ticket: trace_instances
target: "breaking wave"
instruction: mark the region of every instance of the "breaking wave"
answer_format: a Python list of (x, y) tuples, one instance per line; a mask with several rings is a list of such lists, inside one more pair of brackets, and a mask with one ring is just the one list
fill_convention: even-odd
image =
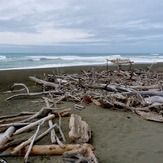
[(34, 68), (39, 68), (58, 67), (70, 66), (93, 65), (97, 65), (106, 64), (106, 59), (110, 60), (119, 58), (122, 59), (130, 59), (130, 60), (135, 62), (136, 63), (146, 63), (163, 62), (163, 54), (133, 54), (135, 53), (129, 54), (102, 54), (53, 54), (25, 54), (27, 53), (21, 54), (15, 54), (9, 53), (11, 54), (0, 54), (0, 70), (9, 69), (15, 69)]
[(0, 55), (0, 60), (4, 60), (2, 61), (6, 60), (7, 57), (4, 55)]

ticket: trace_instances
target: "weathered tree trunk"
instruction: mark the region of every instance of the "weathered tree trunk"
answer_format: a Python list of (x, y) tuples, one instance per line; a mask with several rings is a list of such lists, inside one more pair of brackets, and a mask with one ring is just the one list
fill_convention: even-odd
[(81, 117), (77, 115), (72, 114), (70, 118), (69, 125), (70, 130), (69, 133), (69, 137), (70, 141), (77, 143), (84, 143), (88, 142), (91, 137), (91, 129), (89, 125), (84, 121), (82, 121)]
[[(86, 143), (81, 145), (79, 144), (68, 144), (64, 146), (64, 148), (58, 145), (34, 145), (31, 150), (30, 153), (30, 155), (63, 155), (65, 152), (72, 151), (78, 152), (85, 157), (87, 157), (89, 161), (90, 160), (92, 161), (89, 163), (98, 163), (98, 161), (94, 154), (92, 145)], [(0, 155), (3, 156), (14, 156), (18, 154), (12, 154), (12, 150), (11, 148), (5, 152)], [(23, 155), (27, 152), (28, 148), (28, 146), (27, 146), (19, 151), (18, 150), (19, 155)], [(65, 154), (66, 156), (69, 154)]]
[[(77, 144), (68, 144), (64, 146), (64, 148), (59, 145), (35, 145), (33, 146), (31, 152), (30, 150), (30, 155), (62, 155), (64, 152), (72, 150), (77, 150), (81, 148), (81, 145)], [(27, 151), (29, 146), (28, 146), (24, 147), (25, 148), (19, 150), (18, 153), (24, 155)], [(6, 154), (11, 155), (12, 155), (12, 149), (9, 149)], [(5, 153), (4, 154), (5, 156)]]

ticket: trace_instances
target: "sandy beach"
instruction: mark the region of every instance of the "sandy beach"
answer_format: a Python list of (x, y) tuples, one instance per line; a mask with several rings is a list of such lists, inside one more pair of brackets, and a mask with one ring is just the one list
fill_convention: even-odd
[[(163, 159), (163, 143), (162, 139), (163, 133), (163, 128), (161, 123), (147, 121), (143, 119), (137, 115), (131, 112), (125, 112), (118, 110), (110, 110), (99, 107), (92, 104), (86, 106), (86, 108), (81, 111), (75, 109), (73, 103), (68, 102), (57, 106), (61, 108), (63, 106), (67, 108), (72, 108), (74, 113), (82, 116), (83, 120), (84, 120), (91, 126), (93, 133), (91, 143), (95, 148), (95, 153), (100, 163), (151, 163), (155, 162), (157, 163), (161, 163)], [(45, 103), (41, 102), (41, 97), (33, 98), (20, 98), (7, 101), (4, 100), (12, 94), (1, 93), (8, 90), (13, 83), (17, 83), (19, 82), (24, 83), (29, 87), (31, 91), (41, 91), (35, 87), (33, 82), (29, 81), (29, 75), (39, 75), (56, 73), (62, 73), (60, 74), (69, 73), (79, 73), (83, 70), (88, 70), (91, 68), (88, 66), (83, 67), (77, 66), (79, 67), (52, 68), (44, 69), (10, 70), (0, 71), (0, 115), (12, 114), (24, 111), (37, 111), (44, 107), (45, 107)], [(61, 156), (30, 156), (29, 162), (34, 163), (61, 163), (62, 161)], [(21, 157), (1, 157), (9, 163), (23, 162), (23, 158)], [(63, 129), (67, 136), (68, 130), (68, 118), (64, 118), (62, 124), (63, 122)], [(152, 68), (158, 71), (163, 71), (163, 63), (157, 63), (159, 64), (154, 64)], [(50, 143), (49, 135), (48, 135), (39, 142), (39, 144), (46, 144)], [(146, 67), (150, 65), (144, 65), (140, 64), (138, 65), (134, 65), (134, 67)], [(27, 133), (16, 138), (24, 137), (25, 138), (29, 136)], [(98, 67), (93, 68), (106, 69), (106, 66)], [(109, 66), (109, 69), (116, 69), (116, 66)], [(126, 65), (124, 68), (128, 68)], [(57, 121), (59, 119), (54, 119)], [(33, 102), (38, 101), (40, 102)]]

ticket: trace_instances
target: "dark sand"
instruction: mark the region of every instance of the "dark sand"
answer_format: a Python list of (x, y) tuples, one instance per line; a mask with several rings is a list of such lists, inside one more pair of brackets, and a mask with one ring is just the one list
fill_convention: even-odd
[[(98, 107), (94, 105), (88, 105), (85, 109), (81, 111), (74, 109), (74, 104), (70, 103), (65, 103), (64, 106), (72, 108), (74, 113), (81, 115), (86, 122), (90, 125), (93, 131), (93, 137), (91, 142), (95, 148), (95, 153), (98, 158), (100, 163), (162, 163), (163, 157), (163, 129), (162, 124), (145, 120), (141, 118), (134, 113), (128, 112), (124, 112), (117, 110), (109, 110)], [(12, 114), (24, 111), (36, 111), (40, 110), (44, 106), (45, 106), (44, 102), (33, 102), (36, 101), (40, 101), (42, 98), (24, 99), (16, 99), (8, 101), (4, 99), (12, 94), (0, 94), (0, 115)], [(35, 90), (35, 86), (27, 80), (29, 75), (35, 75), (39, 74), (56, 72), (56, 69), (38, 69), (36, 70), (24, 70), (0, 71), (0, 91), (8, 90), (10, 85), (15, 82), (21, 82), (25, 83), (29, 86), (31, 90)], [(61, 157), (57, 156), (29, 156), (29, 162), (34, 163), (61, 163)], [(81, 71), (85, 67), (79, 67), (75, 68), (73, 67), (65, 68), (59, 69), (59, 73), (76, 73)], [(23, 163), (23, 157), (2, 157), (10, 163)], [(63, 129), (67, 136), (68, 128), (68, 118), (63, 118)], [(48, 135), (37, 144), (50, 144), (49, 136)], [(158, 64), (152, 67), (160, 71), (163, 71), (163, 64)], [(30, 136), (31, 132), (21, 135), (19, 135), (16, 139), (26, 138)], [(58, 105), (58, 107), (62, 107), (62, 105)], [(55, 118), (55, 122), (59, 121)], [(44, 127), (48, 127), (46, 123)], [(108, 67), (111, 68), (116, 68), (114, 67)]]

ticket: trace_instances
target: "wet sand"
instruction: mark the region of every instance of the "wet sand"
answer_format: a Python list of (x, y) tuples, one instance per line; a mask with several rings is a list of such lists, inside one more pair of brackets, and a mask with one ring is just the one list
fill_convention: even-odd
[[(163, 135), (163, 128), (161, 123), (153, 122), (144, 120), (134, 113), (130, 112), (125, 112), (118, 110), (110, 110), (99, 107), (92, 104), (91, 105), (87, 105), (85, 109), (81, 111), (74, 109), (74, 103), (66, 103), (57, 106), (60, 107), (64, 106), (67, 108), (72, 108), (74, 113), (81, 115), (83, 119), (90, 125), (93, 131), (93, 136), (91, 142), (95, 148), (95, 154), (98, 158), (100, 163), (141, 163), (152, 162), (161, 163), (163, 159), (163, 143), (162, 139)], [(12, 94), (4, 94), (0, 93), (0, 115), (12, 114), (24, 111), (37, 111), (46, 105), (40, 101), (42, 98), (30, 98), (16, 99), (5, 101), (5, 98), (10, 96)], [(31, 91), (36, 90), (34, 83), (29, 82), (28, 75), (36, 75), (46, 73), (52, 73), (53, 71), (57, 72), (55, 67), (54, 69), (21, 70), (3, 71), (0, 72), (0, 91), (7, 90), (12, 83), (19, 82), (25, 83), (29, 86)], [(61, 163), (61, 156), (29, 156), (29, 162), (34, 163)], [(81, 72), (82, 69), (86, 70), (91, 67), (81, 67), (73, 68), (75, 67), (59, 69), (58, 73), (74, 73)], [(3, 157), (8, 163), (23, 162), (23, 157)], [(67, 136), (68, 130), (68, 118), (62, 118), (62, 122), (63, 130)], [(50, 140), (48, 135), (37, 144), (51, 144)], [(160, 64), (154, 65), (153, 68), (163, 72), (163, 65), (161, 62)], [(25, 138), (30, 136), (30, 132), (17, 137), (16, 139)], [(111, 69), (117, 67), (108, 67)], [(57, 122), (58, 118), (53, 121)], [(38, 100), (39, 102), (33, 102)], [(102, 67), (105, 69), (107, 67)], [(47, 127), (45, 123), (45, 127)]]

